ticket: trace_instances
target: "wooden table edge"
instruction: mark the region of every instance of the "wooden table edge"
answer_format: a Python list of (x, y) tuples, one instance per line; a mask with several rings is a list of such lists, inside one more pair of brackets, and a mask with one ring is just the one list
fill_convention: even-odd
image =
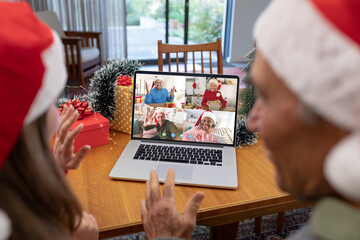
[[(311, 206), (315, 203), (309, 202), (300, 202), (294, 199), (288, 194), (284, 193), (284, 196), (280, 198), (276, 198), (272, 197), (260, 199), (256, 202), (252, 201), (244, 201), (244, 204), (230, 204), (221, 206), (221, 208), (204, 208), (199, 211), (197, 217), (197, 225), (203, 225), (213, 227), (217, 227), (234, 223), (247, 219), (290, 210), (310, 206)], [(115, 226), (100, 228), (99, 238), (102, 239), (140, 232), (144, 230), (142, 222), (138, 221), (130, 224), (122, 225), (120, 230), (117, 225)], [(264, 202), (277, 200), (277, 202), (267, 206), (259, 205), (260, 201)], [(225, 208), (228, 211), (223, 212)]]

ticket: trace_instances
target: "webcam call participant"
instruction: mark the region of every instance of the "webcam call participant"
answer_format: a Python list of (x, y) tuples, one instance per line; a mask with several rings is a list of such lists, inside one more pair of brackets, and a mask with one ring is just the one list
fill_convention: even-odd
[[(174, 139), (180, 136), (181, 131), (176, 127), (174, 123), (169, 121), (165, 119), (165, 112), (163, 109), (159, 109), (156, 111), (152, 110), (148, 112), (144, 122), (143, 129), (146, 130), (142, 133), (145, 134), (155, 134), (157, 135), (152, 138), (155, 139)], [(155, 119), (156, 125), (152, 124)]]
[(153, 84), (151, 91), (146, 83), (146, 88), (147, 94), (145, 98), (145, 103), (147, 104), (162, 103), (169, 102), (173, 102), (174, 98), (175, 86), (171, 88), (170, 93), (169, 92), (166, 88), (163, 88), (163, 84), (164, 82), (162, 78), (156, 75)]
[(217, 143), (216, 139), (215, 138), (211, 133), (215, 127), (216, 123), (216, 118), (215, 114), (211, 111), (204, 111), (199, 118), (195, 125), (195, 127), (189, 130), (184, 133), (183, 141), (193, 141), (200, 142)]
[(208, 87), (210, 89), (205, 90), (202, 102), (202, 106), (208, 107), (210, 103), (210, 101), (214, 101), (218, 100), (221, 102), (221, 106), (224, 107), (226, 107), (227, 101), (223, 99), (221, 92), (218, 90), (219, 84), (217, 80), (215, 79), (210, 79)]

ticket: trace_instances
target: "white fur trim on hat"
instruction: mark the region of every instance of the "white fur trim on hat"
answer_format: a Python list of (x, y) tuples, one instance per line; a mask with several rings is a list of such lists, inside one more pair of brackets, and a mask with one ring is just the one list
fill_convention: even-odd
[(360, 89), (360, 47), (341, 32), (325, 18), (313, 4), (307, 0), (273, 0), (257, 21), (254, 31), (257, 46), (278, 76), (282, 78), (285, 83), (298, 97), (302, 102), (323, 117), (338, 126), (348, 130), (352, 130), (359, 127), (360, 113), (360, 99), (359, 95)]
[(58, 36), (56, 32), (52, 31), (54, 37), (54, 41), (52, 45), (47, 49), (42, 52), (41, 58), (44, 65), (45, 71), (43, 77), (42, 85), (37, 94), (32, 104), (24, 122), (25, 125), (29, 124), (35, 120), (47, 111), (50, 106), (55, 103), (56, 98), (58, 98), (60, 93), (64, 90), (64, 86), (67, 78), (67, 74), (65, 66), (64, 51), (62, 42)]
[(154, 82), (159, 80), (163, 82), (164, 82), (162, 77), (159, 76), (155, 76), (155, 78)]
[(4, 240), (9, 239), (9, 238), (11, 234), (11, 222), (9, 218), (5, 212), (0, 209), (0, 240)]
[(346, 137), (341, 141), (337, 143), (329, 153), (326, 158), (324, 169), (324, 173), (326, 178), (331, 185), (336, 191), (345, 196), (356, 201), (360, 201), (360, 156), (360, 132), (354, 133)]
[(216, 123), (216, 117), (214, 113), (208, 111), (204, 112), (204, 114), (202, 115), (202, 119), (206, 117), (209, 118), (211, 118), (213, 121), (215, 125)]

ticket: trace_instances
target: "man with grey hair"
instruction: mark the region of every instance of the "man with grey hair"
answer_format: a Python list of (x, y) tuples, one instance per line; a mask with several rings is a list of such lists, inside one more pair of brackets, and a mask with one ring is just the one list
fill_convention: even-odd
[[(168, 120), (166, 120), (166, 113), (165, 109), (159, 107), (156, 111), (152, 110), (148, 112), (143, 125), (143, 131), (144, 129), (143, 135), (144, 133), (151, 134), (157, 134), (151, 139), (165, 139), (169, 140), (177, 138), (179, 138), (181, 131), (182, 130), (178, 129), (174, 123)], [(155, 125), (154, 123), (155, 120)]]
[[(252, 71), (252, 81), (257, 93), (257, 99), (248, 119), (248, 128), (259, 133), (264, 142), (268, 156), (276, 167), (276, 179), (280, 188), (302, 201), (317, 201), (310, 222), (289, 239), (360, 239), (360, 84), (360, 0), (273, 0), (257, 21), (254, 32), (258, 49)], [(184, 220), (177, 231), (169, 231), (172, 225), (170, 221), (179, 215), (173, 213), (174, 204), (159, 198), (150, 198), (158, 191), (157, 186), (156, 173), (152, 172), (146, 199), (142, 204), (144, 227), (147, 233), (154, 237), (171, 237), (189, 238), (189, 230), (195, 221), (191, 218), (199, 206), (203, 197), (203, 193), (197, 193), (188, 201), (189, 209), (193, 209), (191, 217), (185, 214), (177, 218)], [(149, 219), (156, 219), (156, 215), (161, 217), (156, 226), (150, 224)], [(169, 210), (167, 215), (162, 213), (164, 208)]]

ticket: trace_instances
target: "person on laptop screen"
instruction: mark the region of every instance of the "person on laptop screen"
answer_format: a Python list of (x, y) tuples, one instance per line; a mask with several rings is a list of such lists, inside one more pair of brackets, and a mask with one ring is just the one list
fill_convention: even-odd
[(202, 106), (208, 107), (209, 106), (211, 101), (217, 101), (221, 102), (221, 107), (226, 107), (227, 101), (223, 99), (221, 92), (219, 90), (219, 84), (217, 80), (215, 79), (210, 79), (208, 87), (210, 89), (205, 90), (202, 102)]
[(145, 98), (145, 103), (147, 104), (162, 103), (169, 102), (173, 102), (174, 98), (174, 96), (175, 86), (171, 88), (170, 93), (169, 92), (166, 88), (163, 88), (163, 86), (164, 82), (162, 78), (158, 76), (155, 76), (155, 79), (153, 83), (152, 89), (150, 91), (148, 84), (146, 84), (146, 88), (147, 94)]
[[(144, 122), (143, 129), (144, 130), (143, 134), (155, 134), (155, 136), (151, 138), (153, 139), (165, 139), (169, 140), (177, 138), (180, 135), (181, 131), (176, 127), (174, 123), (169, 121), (165, 119), (165, 113), (164, 109), (158, 107), (157, 111), (153, 110), (149, 112), (147, 112), (147, 115)], [(153, 124), (153, 123), (155, 119), (155, 124)]]
[(215, 114), (211, 111), (204, 111), (200, 116), (198, 120), (195, 125), (195, 127), (183, 133), (184, 134), (183, 141), (193, 141), (200, 142), (217, 143), (217, 141), (215, 138), (211, 133), (215, 127), (216, 123), (216, 118)]

